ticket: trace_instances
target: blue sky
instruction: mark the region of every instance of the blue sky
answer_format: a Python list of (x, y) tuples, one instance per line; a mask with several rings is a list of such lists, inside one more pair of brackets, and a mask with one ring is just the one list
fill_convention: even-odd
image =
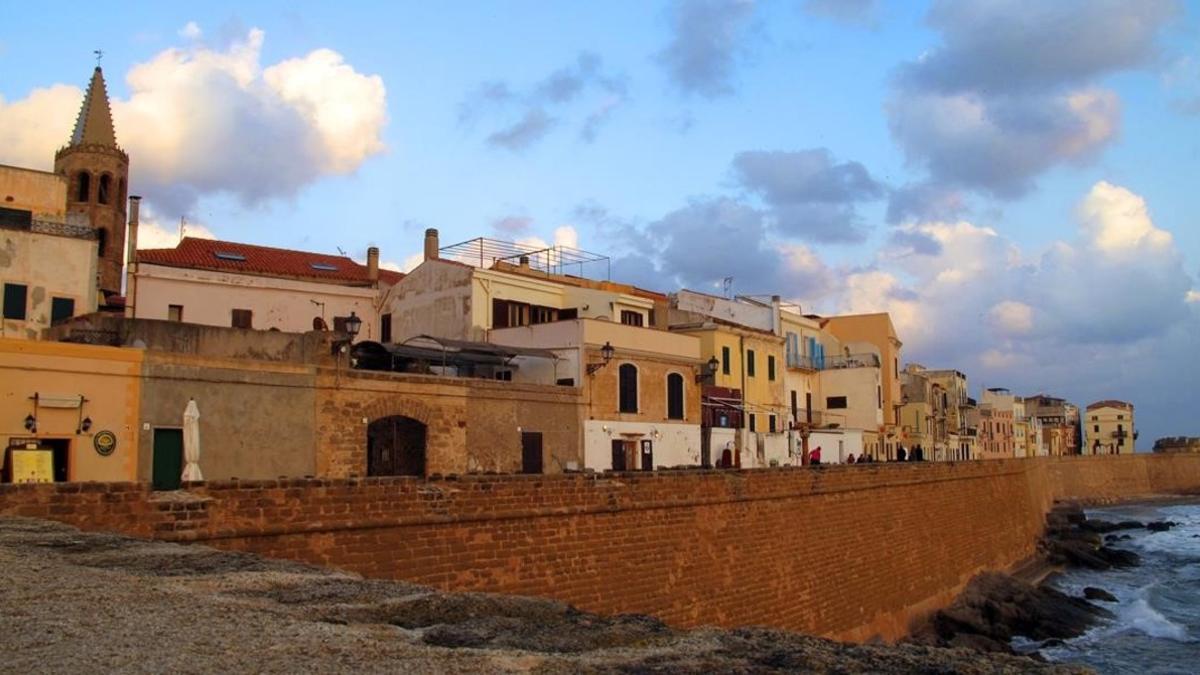
[(1200, 3), (1192, 1), (932, 2), (703, 0), (691, 2), (544, 3), (126, 3), (115, 13), (23, 3), (6, 8), (0, 45), (0, 162), (48, 168), (54, 147), (66, 140), (96, 48), (101, 48), (120, 141), (132, 154), (133, 183), (166, 238), (184, 215), (195, 233), (253, 243), (355, 254), (378, 244), (387, 262), (409, 264), (425, 227), (439, 227), (444, 244), (477, 236), (568, 241), (613, 257), (616, 276), (662, 290), (709, 287), (732, 275), (736, 293), (781, 293), (819, 312), (891, 310), (913, 361), (965, 369), (978, 385), (1053, 390), (1081, 403), (1107, 397), (1133, 400), (1148, 434), (1200, 433), (1198, 423), (1182, 411), (1196, 400), (1186, 384), (1200, 375), (1191, 337), (1200, 325), (1200, 201), (1194, 184), (1200, 149)]

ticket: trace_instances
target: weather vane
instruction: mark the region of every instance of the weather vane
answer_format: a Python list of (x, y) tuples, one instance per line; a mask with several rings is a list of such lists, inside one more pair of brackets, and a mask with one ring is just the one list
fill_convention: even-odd
[(99, 67), (104, 53), (101, 49), (97, 49), (92, 52), (96, 55), (97, 67)]

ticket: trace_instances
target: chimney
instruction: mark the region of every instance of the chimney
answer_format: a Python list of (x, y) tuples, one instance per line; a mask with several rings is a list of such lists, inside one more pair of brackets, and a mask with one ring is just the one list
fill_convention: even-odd
[(375, 284), (379, 278), (379, 248), (373, 246), (368, 248), (367, 255), (367, 268), (368, 280)]
[(125, 306), (124, 313), (127, 318), (135, 318), (136, 282), (136, 271), (138, 240), (140, 203), (141, 197), (136, 195), (130, 195), (128, 199), (128, 226), (127, 247), (125, 271)]
[(530, 260), (528, 256), (522, 255), (519, 259), (519, 263), (520, 267), (525, 269), (529, 269), (530, 265)]
[(778, 336), (782, 336), (783, 334), (781, 316), (781, 295), (771, 295), (772, 319), (773, 324), (772, 327), (773, 333)]
[(439, 258), (439, 234), (437, 228), (429, 228), (425, 230), (424, 249), (424, 260), (434, 260)]

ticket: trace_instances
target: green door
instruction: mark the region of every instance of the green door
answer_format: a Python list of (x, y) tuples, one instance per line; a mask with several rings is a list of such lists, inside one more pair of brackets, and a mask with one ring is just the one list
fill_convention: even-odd
[(183, 442), (181, 429), (155, 429), (153, 439), (153, 466), (152, 473), (154, 490), (177, 490), (180, 486), (183, 463)]

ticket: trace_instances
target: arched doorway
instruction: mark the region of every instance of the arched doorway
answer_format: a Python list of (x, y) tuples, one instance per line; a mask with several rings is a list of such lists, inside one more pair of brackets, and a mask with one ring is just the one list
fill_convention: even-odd
[(372, 421), (368, 427), (367, 462), (367, 476), (425, 475), (426, 457), (426, 425), (414, 419), (403, 416), (389, 416)]

